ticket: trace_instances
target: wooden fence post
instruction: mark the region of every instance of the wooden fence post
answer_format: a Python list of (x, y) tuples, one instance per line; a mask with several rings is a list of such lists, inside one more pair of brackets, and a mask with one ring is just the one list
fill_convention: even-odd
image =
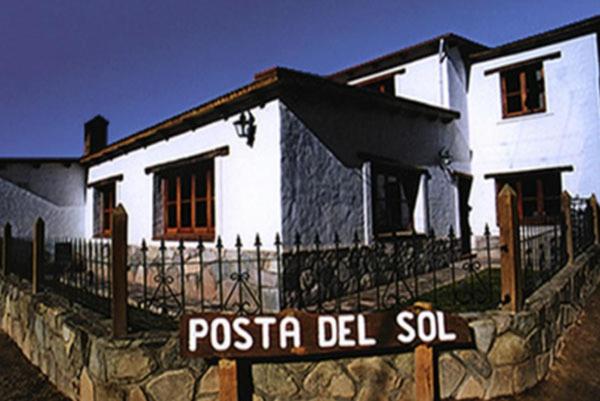
[(598, 218), (599, 218), (598, 212), (598, 203), (595, 194), (592, 194), (589, 202), (592, 209), (592, 222), (594, 234), (594, 243), (596, 244), (600, 244), (600, 230)]
[[(439, 400), (439, 386), (437, 352), (430, 344), (421, 344), (416, 347), (414, 352), (415, 360), (415, 397), (416, 401), (435, 401)], [(432, 304), (423, 302), (416, 302), (415, 307), (426, 310), (432, 310)]]
[(498, 219), (500, 231), (501, 269), (501, 301), (504, 308), (514, 312), (521, 310), (523, 303), (523, 293), (519, 229), (519, 223), (517, 205), (517, 196), (515, 192), (509, 185), (505, 185), (500, 192), (497, 199), (498, 205)]
[(45, 248), (44, 244), (45, 226), (43, 219), (39, 216), (35, 222), (33, 228), (32, 258), (32, 293), (37, 294), (41, 289), (41, 282), (44, 276), (44, 256)]
[(567, 191), (563, 191), (561, 195), (561, 212), (563, 213), (564, 225), (565, 242), (567, 255), (567, 263), (572, 264), (574, 260), (574, 251), (573, 228), (571, 212), (571, 196)]
[(112, 314), (112, 328), (114, 337), (122, 337), (127, 335), (127, 300), (128, 296), (127, 279), (127, 224), (128, 216), (122, 204), (119, 204), (112, 214), (112, 262), (111, 266), (112, 272), (112, 280), (111, 284), (112, 290), (112, 298), (111, 302)]
[(9, 265), (11, 262), (12, 230), (12, 226), (7, 222), (4, 227), (2, 247), (3, 247), (2, 252), (2, 274), (7, 275), (9, 272)]

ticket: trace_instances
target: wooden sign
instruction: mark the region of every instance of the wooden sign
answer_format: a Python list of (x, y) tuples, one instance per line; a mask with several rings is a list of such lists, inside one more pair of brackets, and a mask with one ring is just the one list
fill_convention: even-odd
[(370, 313), (315, 314), (292, 310), (283, 311), (277, 314), (254, 316), (238, 316), (215, 313), (187, 314), (183, 316), (180, 322), (181, 353), (186, 357), (252, 359), (340, 354), (345, 356), (390, 351), (406, 351), (414, 349), (419, 344), (462, 346), (472, 344), (472, 335), (466, 321), (460, 317), (439, 311), (411, 309)]

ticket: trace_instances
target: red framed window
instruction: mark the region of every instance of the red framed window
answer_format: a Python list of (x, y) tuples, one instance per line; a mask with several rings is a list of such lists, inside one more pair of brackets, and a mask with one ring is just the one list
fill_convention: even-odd
[(111, 182), (95, 189), (99, 192), (101, 201), (101, 212), (100, 216), (101, 220), (100, 225), (100, 231), (99, 235), (103, 237), (110, 237), (112, 234), (112, 215), (115, 208), (116, 198), (115, 182)]
[(545, 90), (543, 65), (541, 61), (501, 72), (500, 77), (501, 81), (503, 117), (507, 118), (546, 111)]
[(209, 241), (214, 240), (215, 233), (214, 208), (215, 197), (214, 192), (214, 164), (212, 159), (195, 165), (166, 172), (162, 174), (164, 237), (168, 239), (201, 239)]
[(559, 172), (553, 173), (536, 174), (530, 173), (508, 178), (496, 178), (496, 193), (497, 195), (505, 184), (509, 184), (517, 193), (517, 205), (519, 217), (522, 224), (533, 225), (544, 224), (550, 220), (559, 217), (561, 208), (560, 199), (562, 189), (561, 176)]

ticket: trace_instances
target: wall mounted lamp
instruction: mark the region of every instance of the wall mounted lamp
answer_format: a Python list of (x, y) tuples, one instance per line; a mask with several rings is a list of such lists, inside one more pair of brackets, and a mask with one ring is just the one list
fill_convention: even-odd
[(256, 127), (255, 119), (250, 111), (244, 111), (239, 115), (238, 119), (233, 122), (236, 132), (237, 136), (241, 138), (246, 138), (246, 142), (248, 146), (252, 147), (255, 139)]

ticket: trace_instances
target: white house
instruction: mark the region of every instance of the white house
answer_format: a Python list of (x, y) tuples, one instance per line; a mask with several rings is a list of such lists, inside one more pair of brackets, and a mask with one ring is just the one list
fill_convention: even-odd
[[(88, 171), (85, 222), (87, 236), (109, 235), (110, 215), (114, 206), (122, 202), (130, 216), (129, 239), (135, 243), (144, 239), (201, 239), (210, 244), (220, 237), (231, 245), (238, 234), (251, 247), (257, 232), (268, 247), (280, 232), (284, 243), (291, 244), (297, 232), (307, 240), (318, 234), (323, 242), (332, 242), (336, 231), (343, 242), (350, 242), (355, 232), (365, 241), (394, 232), (410, 232), (415, 225), (424, 228), (424, 221), (414, 222), (413, 211), (419, 207), (421, 219), (426, 219), (428, 170), (436, 173), (431, 177), (439, 188), (451, 185), (439, 164), (439, 149), (456, 149), (461, 132), (457, 121), (461, 114), (449, 109), (352, 87), (317, 76), (281, 68), (274, 68), (258, 74), (250, 84), (112, 144), (105, 144), (107, 122), (98, 116), (86, 125), (87, 150), (81, 161)], [(432, 226), (449, 227), (455, 219), (454, 203), (449, 201), (438, 206), (447, 209), (429, 216)], [(236, 135), (244, 130), (254, 137), (250, 140)]]
[(511, 183), (518, 192), (521, 219), (533, 224), (557, 213), (558, 197), (563, 188), (581, 196), (600, 191), (600, 177), (593, 171), (600, 157), (599, 16), (494, 48), (449, 33), (324, 77), (277, 67), (257, 74), (250, 84), (108, 145), (106, 120), (99, 116), (85, 124), (86, 149), (79, 163), (86, 171), (84, 206), (72, 215), (84, 221), (83, 229), (87, 237), (110, 235), (110, 217), (114, 207), (121, 202), (130, 214), (129, 239), (135, 243), (144, 239), (201, 239), (212, 245), (219, 236), (230, 245), (238, 234), (249, 248), (258, 232), (268, 247), (278, 232), (289, 245), (297, 232), (306, 240), (319, 234), (323, 242), (330, 242), (337, 231), (345, 243), (356, 233), (367, 243), (378, 237), (411, 232), (445, 234), (451, 225), (469, 249), (470, 233), (481, 234), (486, 223), (495, 223), (495, 196), (502, 183)]
[(452, 162), (448, 168), (455, 172), (458, 198), (464, 202), (465, 198), (460, 196), (462, 187), (468, 193), (471, 181), (472, 187), (467, 207), (459, 201), (459, 208), (471, 210), (470, 216), (456, 224), (464, 234), (469, 221), (474, 234), (481, 234), (487, 222), (495, 233), (495, 196), (503, 183), (510, 183), (517, 191), (522, 221), (534, 224), (558, 213), (560, 192), (565, 189), (574, 194), (585, 196), (600, 192), (600, 177), (595, 170), (600, 160), (600, 137), (599, 48), (600, 16), (589, 19), (493, 48), (489, 48), (452, 34), (447, 34), (339, 72), (332, 75), (333, 79), (353, 85), (361, 86), (459, 111), (462, 117), (456, 123), (462, 133), (456, 138), (461, 140), (467, 153), (456, 154), (456, 148), (449, 153)]

